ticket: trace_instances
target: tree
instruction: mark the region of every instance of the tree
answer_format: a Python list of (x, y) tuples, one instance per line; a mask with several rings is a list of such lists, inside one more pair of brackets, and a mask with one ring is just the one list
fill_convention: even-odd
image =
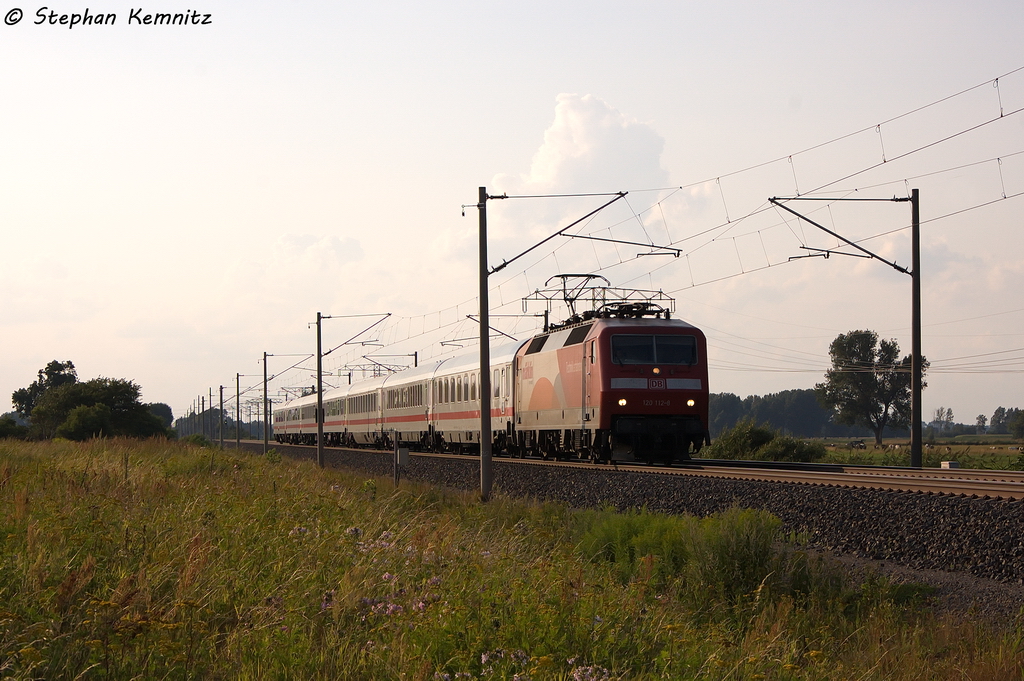
[(0, 439), (8, 438), (25, 439), (28, 429), (24, 426), (19, 424), (14, 417), (6, 414), (0, 417)]
[(32, 422), (32, 435), (45, 438), (57, 435), (71, 439), (86, 439), (93, 436), (149, 437), (167, 433), (161, 418), (153, 414), (148, 407), (139, 401), (141, 390), (134, 382), (123, 379), (96, 378), (85, 382), (65, 384), (46, 391), (34, 407)]
[(990, 432), (994, 434), (1005, 434), (1008, 432), (1007, 427), (1007, 410), (1000, 405), (995, 411), (990, 421)]
[(39, 370), (37, 380), (27, 387), (15, 391), (12, 395), (12, 401), (19, 414), (26, 418), (30, 417), (33, 410), (40, 397), (48, 390), (64, 385), (77, 383), (78, 379), (74, 365), (71, 361), (61, 362), (54, 360), (47, 364), (44, 369)]
[(173, 423), (173, 413), (171, 407), (164, 403), (147, 403), (147, 407), (151, 413), (160, 418), (163, 423), (165, 428), (170, 428)]
[[(816, 396), (822, 405), (833, 410), (835, 420), (841, 424), (866, 426), (874, 432), (876, 444), (881, 444), (883, 431), (887, 428), (909, 428), (911, 418), (911, 356), (900, 358), (897, 340), (879, 340), (877, 332), (867, 330), (859, 330), (840, 335), (831, 343), (829, 351), (832, 367), (826, 373), (825, 382), (815, 385)], [(922, 357), (922, 374), (929, 364)]]
[(1024, 439), (1024, 410), (1018, 409), (1012, 409), (1007, 411), (1007, 426), (1010, 433), (1017, 439)]
[(112, 423), (112, 409), (103, 403), (98, 403), (91, 406), (81, 405), (72, 409), (67, 418), (56, 430), (56, 436), (68, 439), (81, 441), (96, 437), (102, 437), (111, 435), (113, 430)]
[(976, 429), (978, 434), (982, 434), (985, 432), (987, 424), (987, 416), (979, 414), (976, 418)]
[(951, 408), (940, 407), (936, 410), (933, 422), (938, 428), (940, 432), (944, 433), (950, 430), (953, 426), (954, 416)]
[(743, 401), (736, 395), (731, 393), (709, 394), (709, 430), (713, 438), (735, 425), (744, 416)]

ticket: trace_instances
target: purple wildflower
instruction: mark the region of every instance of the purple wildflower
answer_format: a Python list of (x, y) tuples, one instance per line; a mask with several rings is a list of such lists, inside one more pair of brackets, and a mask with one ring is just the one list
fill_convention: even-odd
[(610, 681), (611, 677), (610, 670), (594, 665), (593, 666), (579, 667), (573, 669), (569, 678), (573, 681)]

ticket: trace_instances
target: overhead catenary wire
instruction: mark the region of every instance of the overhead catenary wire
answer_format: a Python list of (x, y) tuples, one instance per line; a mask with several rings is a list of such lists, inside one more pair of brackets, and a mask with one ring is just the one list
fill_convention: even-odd
[[(993, 123), (997, 120), (1018, 114), (1022, 109), (1015, 109), (1008, 112), (1003, 110), (999, 80), (1024, 69), (1020, 67), (1002, 74), (998, 78), (985, 81), (874, 124), (779, 157), (771, 160), (747, 166), (738, 170), (716, 175), (713, 179), (718, 187), (726, 214), (726, 222), (696, 232), (678, 235), (673, 242), (663, 203), (669, 197), (662, 197), (648, 208), (638, 211), (629, 206), (631, 215), (628, 219), (636, 222), (644, 233), (647, 239), (651, 240), (642, 216), (657, 206), (671, 244), (685, 244), (706, 235), (716, 235), (690, 249), (681, 249), (682, 254), (686, 257), (689, 286), (667, 287), (672, 294), (754, 273), (782, 263), (773, 263), (765, 242), (765, 234), (773, 227), (762, 227), (741, 234), (734, 231), (737, 223), (767, 210), (768, 206), (763, 204), (739, 218), (734, 218), (729, 212), (721, 180), (758, 168), (785, 160), (791, 165), (795, 190), (799, 193), (799, 179), (796, 174), (794, 158), (806, 153), (877, 128), (881, 145), (881, 126), (913, 115), (919, 112), (965, 94), (990, 83), (996, 88), (999, 99), (1000, 113), (999, 119), (989, 119), (937, 139), (891, 158), (886, 158), (886, 165), (891, 166), (894, 161)], [(728, 234), (731, 230), (733, 235), (726, 237), (733, 241), (741, 271), (721, 276), (713, 276), (697, 281), (689, 256)], [(394, 319), (387, 323), (390, 343), (403, 342), (437, 332), (442, 326), (440, 318), (436, 327), (428, 329), (427, 315), (419, 315), (419, 319), (423, 320), (422, 327), (413, 330), (408, 318)], [(756, 233), (766, 262), (763, 266), (755, 267), (745, 266), (739, 251), (736, 239)], [(497, 280), (490, 290), (499, 289), (500, 307), (515, 305), (517, 300), (506, 301), (504, 287), (520, 275), (528, 285), (527, 270), (544, 262), (546, 258), (542, 257), (523, 270), (509, 278)], [(1000, 176), (1002, 198), (977, 204), (939, 216), (926, 219), (922, 223), (932, 222), (989, 206), (1000, 200), (1018, 197), (1021, 193), (1006, 195), (1004, 182)], [(617, 262), (602, 263), (595, 244), (591, 244), (597, 266), (596, 272), (608, 272), (631, 263), (620, 255)], [(612, 192), (590, 192), (571, 194), (525, 194), (518, 198), (537, 198), (593, 196), (617, 196)], [(649, 192), (672, 192), (669, 196), (673, 196), (682, 189), (706, 184), (710, 179), (690, 184), (670, 187), (629, 190), (634, 193)], [(650, 278), (656, 273), (674, 264), (674, 260), (646, 268), (625, 283), (644, 277)], [(821, 188), (832, 186), (846, 179), (857, 176), (881, 165), (873, 164), (825, 184)], [(904, 228), (886, 231), (871, 236), (852, 240), (857, 243), (883, 237), (899, 231)], [(474, 297), (454, 306), (453, 311), (457, 314), (461, 308), (474, 302)], [(996, 157), (996, 164), (1003, 158), (1008, 158), (1024, 152), (1017, 151)], [(865, 185), (861, 190), (881, 185)], [(912, 177), (924, 177), (933, 173), (926, 173)], [(285, 374), (287, 369), (277, 373), (275, 377)], [(579, 228), (583, 231), (591, 222), (587, 223)], [(247, 393), (258, 386), (246, 388)], [(972, 164), (963, 164), (957, 168), (965, 167)], [(404, 322), (405, 328), (399, 327)]]

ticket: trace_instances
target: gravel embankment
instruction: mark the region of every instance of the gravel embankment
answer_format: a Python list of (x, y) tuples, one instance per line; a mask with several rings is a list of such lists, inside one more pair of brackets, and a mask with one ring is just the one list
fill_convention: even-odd
[[(953, 594), (969, 607), (972, 593), (999, 592), (981, 606), (1008, 616), (1024, 606), (1024, 506), (1021, 502), (755, 481), (743, 481), (672, 475), (654, 475), (605, 469), (557, 469), (511, 463), (495, 459), (493, 469), (494, 492), (506, 495), (556, 501), (583, 508), (615, 507), (621, 509), (644, 507), (654, 511), (705, 516), (735, 505), (766, 510), (781, 518), (788, 529), (809, 533), (814, 548), (855, 561), (880, 561), (881, 570), (899, 579), (916, 578)], [(479, 488), (479, 464), (476, 459), (454, 460), (413, 456), (402, 478), (462, 490)], [(391, 455), (372, 452), (328, 450), (325, 455), (328, 465), (363, 471), (374, 476), (392, 476)], [(315, 457), (315, 450), (277, 446), (280, 451), (296, 456)], [(947, 573), (960, 573), (961, 578), (953, 585)]]

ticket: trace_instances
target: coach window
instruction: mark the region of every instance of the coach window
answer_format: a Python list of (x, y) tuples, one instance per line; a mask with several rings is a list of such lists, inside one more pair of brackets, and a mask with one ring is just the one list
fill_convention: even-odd
[(456, 402), (462, 402), (463, 383), (461, 375), (456, 378)]
[(471, 378), (471, 392), (470, 397), (471, 401), (477, 401), (477, 375), (472, 373)]
[(496, 398), (500, 396), (499, 369), (494, 369), (492, 373), (492, 396)]

